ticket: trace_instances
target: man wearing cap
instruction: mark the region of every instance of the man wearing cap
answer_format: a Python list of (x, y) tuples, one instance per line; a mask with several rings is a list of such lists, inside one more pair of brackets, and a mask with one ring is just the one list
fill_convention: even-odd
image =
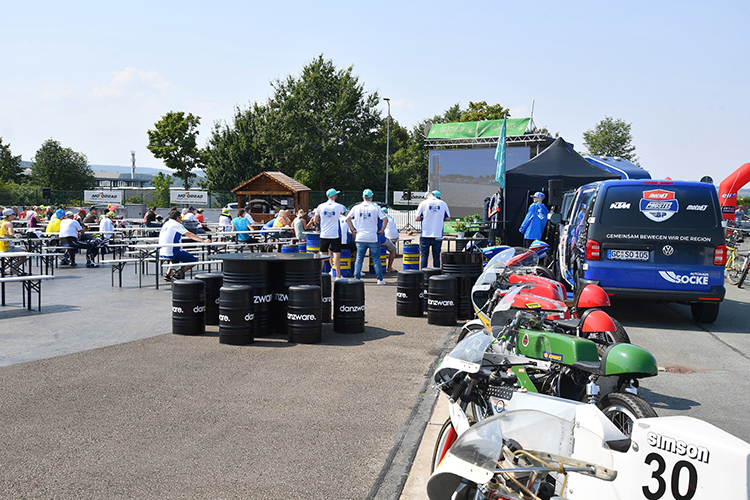
[(532, 194), (533, 202), (529, 207), (527, 214), (519, 229), (520, 232), (524, 234), (524, 241), (523, 246), (528, 248), (534, 240), (541, 240), (545, 229), (549, 212), (548, 208), (542, 203), (546, 196), (539, 191)]
[(233, 227), (231, 213), (229, 208), (224, 207), (219, 217), (219, 224), (222, 231), (229, 232), (233, 230)]
[(436, 190), (429, 193), (424, 200), (418, 206), (415, 220), (421, 222), (420, 240), (421, 268), (427, 268), (430, 249), (432, 249), (433, 261), (433, 267), (440, 267), (440, 257), (443, 240), (443, 233), (444, 221), (451, 219), (448, 206), (441, 198), (441, 193)]
[(96, 208), (92, 206), (89, 210), (88, 214), (83, 218), (82, 224), (86, 224), (87, 225), (91, 224), (95, 224), (99, 222), (99, 216)]
[(74, 214), (68, 211), (60, 222), (59, 236), (61, 245), (70, 247), (68, 254), (70, 266), (76, 267), (75, 257), (77, 249), (86, 249), (86, 267), (100, 267), (93, 259), (98, 255), (98, 243), (91, 241), (80, 241), (85, 231), (79, 222), (73, 218)]
[(330, 260), (332, 255), (331, 267), (336, 271), (336, 279), (341, 278), (341, 265), (340, 261), (341, 251), (341, 238), (339, 222), (340, 217), (346, 214), (346, 208), (341, 204), (336, 201), (340, 192), (331, 187), (326, 193), (328, 200), (317, 207), (315, 211), (315, 215), (313, 220), (315, 224), (319, 224), (320, 230), (320, 253), (329, 255)]
[(0, 224), (0, 252), (18, 252), (23, 251), (23, 247), (17, 246), (10, 241), (5, 240), (15, 237), (12, 221), (17, 217), (12, 208), (7, 208), (2, 211), (2, 221)]
[[(365, 189), (362, 195), (363, 201), (352, 208), (346, 218), (346, 222), (354, 236), (357, 250), (354, 273), (355, 279), (361, 279), (361, 271), (366, 251), (369, 249), (375, 270), (378, 286), (387, 284), (383, 278), (383, 270), (380, 259), (380, 247), (379, 236), (383, 234), (388, 224), (388, 218), (376, 204), (372, 203), (373, 193), (371, 189)], [(382, 225), (379, 229), (379, 223), (382, 219)]]
[(107, 212), (100, 220), (99, 227), (99, 231), (101, 235), (104, 240), (109, 240), (113, 235), (115, 230), (113, 222), (115, 216), (115, 212)]

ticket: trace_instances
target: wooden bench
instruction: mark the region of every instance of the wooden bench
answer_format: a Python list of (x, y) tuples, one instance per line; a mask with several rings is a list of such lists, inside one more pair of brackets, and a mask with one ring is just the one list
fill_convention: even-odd
[(23, 286), (23, 303), (31, 311), (31, 306), (32, 290), (38, 294), (38, 310), (41, 311), (41, 281), (49, 279), (53, 279), (55, 276), (45, 275), (26, 275), (24, 276), (10, 276), (0, 278), (0, 284), (2, 299), (2, 306), (6, 306), (5, 285), (7, 283), (21, 282)]

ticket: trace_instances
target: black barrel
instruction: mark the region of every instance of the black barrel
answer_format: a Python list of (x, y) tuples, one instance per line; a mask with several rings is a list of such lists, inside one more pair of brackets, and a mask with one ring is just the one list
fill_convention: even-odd
[(235, 345), (247, 345), (253, 343), (255, 328), (254, 324), (253, 289), (250, 285), (226, 285), (220, 288), (220, 302), (219, 325), (220, 343)]
[(396, 305), (396, 313), (398, 316), (421, 317), (424, 311), (423, 308), (424, 278), (423, 271), (406, 269), (399, 272), (397, 280)]
[(272, 274), (275, 258), (273, 254), (233, 254), (222, 256), (224, 285), (249, 285), (253, 288), (254, 326), (255, 330), (254, 337), (270, 335), (273, 327), (273, 299)]
[(331, 275), (326, 273), (321, 273), (321, 291), (322, 313), (322, 321), (325, 323), (330, 323), (332, 316), (332, 296)]
[(289, 253), (287, 254), (279, 254), (274, 278), (275, 286), (274, 294), (275, 328), (278, 333), (286, 334), (287, 327), (288, 287), (302, 285), (311, 285), (321, 287), (321, 266), (320, 261), (309, 254)]
[(457, 320), (456, 297), (456, 290), (457, 280), (455, 276), (447, 275), (438, 275), (430, 277), (428, 301), (428, 323), (438, 325), (451, 326), (455, 325)]
[(424, 275), (424, 279), (423, 281), (424, 285), (423, 302), (423, 309), (426, 313), (427, 309), (427, 304), (429, 289), (429, 281), (430, 277), (441, 274), (442, 272), (440, 268), (432, 267), (424, 268), (423, 267), (422, 271)]
[(185, 279), (173, 281), (172, 286), (172, 326), (173, 334), (186, 335), (200, 335), (205, 333), (206, 318), (205, 313), (206, 308), (205, 303), (205, 282), (193, 279)]
[(206, 318), (206, 325), (219, 325), (219, 313), (220, 291), (223, 284), (223, 277), (221, 273), (199, 273), (193, 277), (205, 283)]
[(457, 280), (456, 288), (457, 315), (458, 319), (471, 319), (475, 316), (471, 300), (471, 290), (482, 271), (482, 253), (446, 252), (441, 254), (441, 269), (443, 274), (455, 276)]
[(322, 320), (321, 287), (316, 285), (297, 285), (288, 287), (287, 318), (287, 333), (289, 342), (308, 344), (320, 343), (322, 339)]
[(334, 308), (333, 313), (333, 328), (336, 333), (359, 333), (364, 332), (365, 312), (365, 304), (364, 282), (358, 279), (339, 279), (334, 282), (333, 302)]

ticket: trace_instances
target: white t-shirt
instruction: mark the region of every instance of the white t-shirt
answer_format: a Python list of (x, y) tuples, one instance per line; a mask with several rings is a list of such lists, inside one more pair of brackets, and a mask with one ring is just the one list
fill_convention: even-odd
[(395, 239), (399, 239), (399, 234), (398, 229), (394, 220), (392, 216), (387, 215), (388, 220), (388, 224), (386, 227), (385, 234), (386, 238), (391, 240)]
[[(159, 245), (176, 243), (180, 243), (182, 236), (189, 231), (180, 223), (173, 219), (169, 219), (162, 227), (159, 234)], [(180, 247), (173, 247), (164, 247), (160, 248), (160, 255), (163, 257), (171, 257), (174, 255), (174, 251), (180, 249)]]
[(249, 212), (246, 212), (244, 216), (251, 224), (255, 223), (254, 219), (253, 218)]
[(78, 237), (78, 231), (84, 230), (83, 229), (79, 222), (73, 219), (65, 218), (60, 221), (59, 238), (68, 237)]
[(339, 220), (341, 216), (346, 214), (346, 208), (342, 205), (330, 199), (326, 202), (321, 204), (317, 207), (316, 212), (320, 219), (320, 238), (327, 239), (334, 239), (340, 237), (339, 230)]
[(443, 201), (437, 198), (431, 198), (421, 202), (418, 206), (416, 216), (422, 217), (421, 226), (421, 236), (431, 238), (443, 238), (443, 230), (445, 218), (450, 218), (450, 213), (447, 204)]
[(340, 229), (341, 235), (341, 240), (342, 246), (351, 242), (351, 234), (349, 230), (348, 224), (346, 222), (346, 217), (342, 216), (339, 220)]
[(355, 205), (349, 213), (347, 217), (351, 217), (354, 226), (357, 231), (354, 241), (361, 242), (378, 242), (378, 220), (387, 218), (379, 206), (371, 202), (363, 201), (362, 203)]
[(183, 221), (197, 221), (197, 219), (194, 213), (187, 211), (182, 217)]
[(233, 230), (232, 219), (231, 217), (222, 214), (219, 218), (219, 223), (222, 227), (224, 231), (231, 231)]
[(102, 236), (106, 239), (110, 239), (112, 236), (112, 234), (106, 234), (106, 232), (114, 231), (114, 226), (111, 220), (107, 217), (102, 217), (100, 221), (99, 227), (99, 231), (102, 232)]

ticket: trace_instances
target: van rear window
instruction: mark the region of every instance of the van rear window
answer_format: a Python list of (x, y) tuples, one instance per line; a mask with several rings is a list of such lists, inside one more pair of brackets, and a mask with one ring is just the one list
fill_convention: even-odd
[(600, 222), (606, 226), (623, 228), (644, 227), (667, 229), (681, 229), (702, 230), (716, 228), (720, 223), (718, 209), (714, 202), (714, 197), (709, 189), (669, 185), (642, 185), (638, 186), (612, 186), (607, 189), (603, 200), (598, 201), (601, 205)]

